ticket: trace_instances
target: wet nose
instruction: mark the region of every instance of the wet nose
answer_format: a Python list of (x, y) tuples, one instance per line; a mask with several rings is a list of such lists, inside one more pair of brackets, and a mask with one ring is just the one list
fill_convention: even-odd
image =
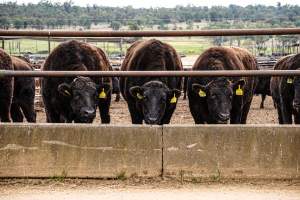
[(293, 108), (298, 112), (300, 112), (300, 103), (298, 102), (293, 102)]
[(148, 120), (144, 121), (148, 124), (157, 124), (158, 122), (158, 118), (154, 117), (149, 117)]
[(229, 114), (224, 113), (220, 113), (218, 116), (220, 120), (225, 121), (229, 120), (230, 116)]
[(89, 118), (95, 117), (95, 109), (91, 108), (86, 108), (82, 109), (82, 112), (81, 112), (84, 117)]

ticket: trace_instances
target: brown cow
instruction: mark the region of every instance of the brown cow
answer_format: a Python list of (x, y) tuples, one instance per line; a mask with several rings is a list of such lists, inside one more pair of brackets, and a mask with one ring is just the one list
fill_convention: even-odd
[[(10, 110), (12, 101), (13, 93), (13, 78), (9, 77), (1, 77), (0, 75), (0, 118), (1, 122), (10, 122)], [(0, 70), (13, 70), (13, 68), (12, 61), (10, 57), (4, 50), (0, 48)]]
[[(14, 122), (23, 122), (24, 115), (28, 122), (36, 122), (36, 114), (34, 109), (35, 87), (35, 79), (32, 77), (15, 77), (14, 80), (14, 87), (13, 98), (11, 108), (11, 117)], [(19, 70), (24, 71), (30, 71), (34, 70), (30, 63), (26, 60), (19, 57), (12, 56), (11, 58), (13, 64), (14, 70), (19, 71)]]
[[(300, 79), (299, 75), (294, 77), (272, 77), (270, 85), (271, 93), (276, 109), (277, 107), (279, 123), (282, 124), (289, 124), (293, 123), (292, 117), (294, 114), (294, 122), (299, 125), (300, 121)], [(300, 70), (300, 54), (295, 55), (291, 55), (284, 57), (277, 62), (274, 69), (277, 70)]]
[[(245, 125), (253, 96), (253, 93), (257, 83), (257, 78), (249, 77), (234, 77), (230, 78), (222, 77), (191, 77), (188, 81), (188, 94), (190, 110), (194, 119), (195, 123), (227, 123), (230, 119), (230, 123), (234, 124), (241, 123)], [(240, 48), (218, 47), (214, 47), (205, 51), (197, 60), (192, 69), (193, 70), (258, 70), (255, 57), (251, 55), (248, 51)]]

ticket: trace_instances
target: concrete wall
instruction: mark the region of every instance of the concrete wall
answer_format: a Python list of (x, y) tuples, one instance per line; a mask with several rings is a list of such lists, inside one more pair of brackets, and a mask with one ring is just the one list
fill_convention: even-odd
[(157, 126), (145, 129), (138, 126), (133, 127), (125, 126), (107, 126), (85, 125), (70, 125), (62, 124), (24, 125), (0, 124), (0, 177), (47, 177), (58, 176), (81, 177), (108, 177), (125, 176), (130, 176), (134, 174), (141, 176), (158, 176), (161, 174), (162, 162), (161, 156), (162, 152), (162, 147), (161, 128)]
[(207, 126), (178, 126), (174, 127), (170, 126), (164, 127), (164, 163), (164, 171), (166, 175), (177, 176), (180, 174), (190, 177), (208, 177), (217, 178), (221, 177), (234, 178), (300, 178), (300, 126), (243, 126)]
[(163, 170), (165, 176), (206, 177), (218, 178), (222, 177), (231, 178), (300, 178), (300, 126), (231, 126), (226, 125), (214, 126), (207, 125), (201, 126), (131, 126), (54, 124), (0, 124), (0, 177), (50, 177), (57, 176), (80, 177), (111, 177), (136, 175), (141, 176), (159, 176)]

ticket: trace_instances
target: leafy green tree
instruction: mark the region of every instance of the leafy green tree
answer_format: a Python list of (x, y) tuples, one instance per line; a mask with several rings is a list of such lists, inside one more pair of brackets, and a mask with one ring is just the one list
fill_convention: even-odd
[(0, 18), (0, 27), (3, 29), (9, 29), (10, 26), (10, 22), (8, 18), (4, 17), (5, 18)]
[(16, 19), (13, 23), (14, 28), (18, 29), (23, 28), (23, 21), (18, 19)]
[(110, 27), (114, 30), (119, 30), (120, 29), (122, 24), (120, 22), (116, 21), (112, 21), (110, 25)]
[(128, 24), (129, 30), (140, 30), (140, 28), (137, 23), (133, 22), (131, 22)]

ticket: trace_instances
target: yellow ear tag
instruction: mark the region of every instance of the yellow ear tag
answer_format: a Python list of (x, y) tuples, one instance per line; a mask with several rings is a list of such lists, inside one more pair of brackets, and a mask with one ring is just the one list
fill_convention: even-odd
[(103, 88), (99, 95), (100, 100), (101, 99), (105, 99), (106, 98), (106, 94), (104, 90), (104, 88)]
[(143, 99), (143, 96), (139, 93), (137, 93), (137, 98), (141, 100)]
[(206, 93), (202, 90), (200, 88), (199, 95), (201, 97), (206, 97)]
[(68, 95), (69, 96), (70, 96), (72, 95), (68, 92), (70, 91), (64, 90), (64, 93)]
[(288, 84), (292, 84), (293, 83), (293, 79), (292, 78), (288, 78), (287, 81)]
[(240, 86), (239, 84), (238, 89), (236, 89), (236, 95), (239, 96), (243, 96), (243, 91)]
[(171, 104), (173, 104), (177, 102), (177, 97), (176, 99), (175, 93), (174, 95), (170, 101)]

